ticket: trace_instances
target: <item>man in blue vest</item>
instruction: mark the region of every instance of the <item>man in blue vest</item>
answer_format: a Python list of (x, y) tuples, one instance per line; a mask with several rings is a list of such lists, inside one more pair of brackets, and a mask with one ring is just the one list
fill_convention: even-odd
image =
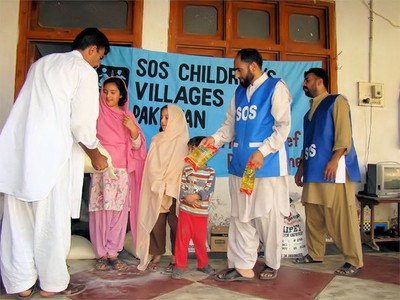
[[(248, 281), (253, 279), (255, 275), (253, 269), (257, 260), (257, 250), (261, 239), (265, 248), (265, 265), (259, 276), (260, 280), (268, 280), (276, 278), (280, 266), (284, 216), (289, 215), (288, 160), (287, 138), (290, 131), (291, 121), (290, 109), (292, 100), (291, 95), (286, 85), (281, 79), (269, 77), (262, 70), (262, 57), (256, 49), (241, 49), (234, 60), (235, 78), (240, 80), (240, 85), (236, 90), (227, 113), (227, 118), (217, 132), (201, 141), (203, 145), (214, 145), (219, 147), (228, 142), (233, 142), (233, 156), (229, 168), (229, 186), (231, 202), (231, 217), (229, 229), (228, 260), (229, 269), (216, 275), (215, 279), (219, 281)], [(252, 162), (256, 168), (256, 177), (253, 192), (249, 195), (240, 192), (242, 176), (248, 162)]]
[(361, 180), (357, 157), (352, 138), (350, 108), (346, 98), (341, 95), (331, 95), (327, 92), (328, 82), (327, 72), (320, 68), (313, 68), (305, 72), (303, 87), (306, 96), (312, 97), (310, 110), (306, 114), (304, 118), (304, 132), (303, 159), (298, 168), (295, 178), (295, 183), (299, 186), (303, 186), (302, 201), (305, 207), (306, 219), (306, 236), (309, 253), (305, 256), (294, 261), (294, 263), (321, 263), (324, 257), (327, 233), (331, 236), (336, 245), (344, 254), (345, 264), (335, 271), (335, 275), (351, 276), (357, 273), (363, 265), (361, 243), (357, 212), (354, 183)]

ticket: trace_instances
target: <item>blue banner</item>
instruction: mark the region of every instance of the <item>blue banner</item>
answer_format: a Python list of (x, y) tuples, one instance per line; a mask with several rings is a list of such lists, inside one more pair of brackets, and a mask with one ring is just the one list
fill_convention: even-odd
[[(100, 86), (107, 77), (118, 76), (125, 80), (129, 89), (130, 107), (143, 130), (149, 147), (151, 139), (159, 130), (160, 108), (168, 104), (176, 104), (184, 110), (188, 124), (190, 137), (201, 135), (207, 136), (213, 134), (221, 125), (225, 118), (226, 112), (239, 82), (234, 77), (233, 58), (217, 58), (150, 51), (134, 48), (112, 46), (109, 54), (102, 60), (102, 64), (98, 69)], [(299, 62), (265, 61), (263, 67), (268, 76), (282, 78), (286, 83), (293, 97), (292, 112), (292, 128), (288, 139), (291, 175), (295, 173), (300, 157), (302, 142), (302, 124), (303, 116), (309, 108), (309, 102), (302, 89), (302, 84), (305, 71), (312, 67), (320, 67), (322, 62)], [(225, 144), (214, 157), (208, 163), (215, 168), (217, 176), (222, 177), (228, 176), (228, 167), (231, 156), (231, 148), (229, 144)]]

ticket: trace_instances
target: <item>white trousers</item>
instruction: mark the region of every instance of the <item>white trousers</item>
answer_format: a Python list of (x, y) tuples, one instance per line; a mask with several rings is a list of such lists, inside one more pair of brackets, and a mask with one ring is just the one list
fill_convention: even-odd
[(261, 240), (264, 245), (264, 257), (266, 265), (274, 269), (279, 269), (281, 260), (284, 216), (276, 209), (272, 209), (266, 216), (262, 217), (256, 218), (248, 222), (241, 222), (237, 217), (231, 217), (228, 239), (228, 264), (229, 268), (249, 269), (253, 269), (257, 261), (259, 241)]
[(63, 170), (59, 180), (46, 199), (32, 202), (21, 201), (12, 195), (4, 195), (4, 210), (0, 246), (0, 258), (1, 276), (7, 293), (19, 293), (32, 287), (39, 278), (41, 289), (51, 292), (58, 292), (67, 288), (70, 278), (66, 263), (66, 259), (70, 249), (71, 231), (71, 209), (70, 198), (71, 184), (69, 178), (69, 164), (67, 163)]

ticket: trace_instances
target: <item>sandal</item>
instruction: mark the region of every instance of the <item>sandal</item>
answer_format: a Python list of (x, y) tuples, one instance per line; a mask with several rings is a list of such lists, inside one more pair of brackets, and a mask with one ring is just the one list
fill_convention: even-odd
[(165, 272), (168, 273), (172, 273), (174, 271), (176, 264), (177, 263), (169, 263), (169, 265), (165, 268)]
[(271, 280), (276, 278), (278, 273), (278, 270), (272, 268), (266, 265), (265, 264), (264, 268), (259, 275), (259, 279), (262, 280)]
[(95, 269), (98, 271), (105, 271), (110, 269), (109, 261), (106, 257), (102, 257), (102, 258), (97, 259), (95, 265)]
[(315, 260), (308, 254), (306, 254), (306, 255), (300, 258), (296, 258), (293, 262), (293, 263), (298, 264), (308, 264), (317, 263), (321, 263), (324, 261)]
[(29, 294), (25, 296), (21, 295), (21, 293), (18, 293), (17, 296), (18, 299), (31, 299), (38, 290), (37, 289), (36, 284), (34, 285), (29, 289), (24, 292), (28, 292), (29, 290)]
[(211, 265), (207, 264), (209, 265), (204, 266), (206, 267), (201, 268), (197, 268), (197, 270), (206, 274), (210, 275), (214, 275), (215, 273), (215, 269), (212, 268)]
[(335, 270), (334, 274), (336, 275), (345, 276), (352, 276), (356, 274), (360, 271), (361, 268), (358, 268), (354, 266), (349, 263), (346, 262), (343, 266), (336, 270)]
[(254, 277), (245, 277), (240, 274), (235, 268), (231, 268), (222, 273), (215, 275), (214, 279), (218, 281), (225, 282), (239, 281), (243, 281), (248, 282), (253, 281)]
[(86, 286), (83, 284), (77, 285), (71, 284), (70, 283), (66, 289), (60, 292), (56, 292), (54, 293), (42, 291), (40, 293), (41, 297), (45, 298), (49, 298), (51, 299), (61, 297), (65, 299), (65, 297), (68, 297), (75, 296), (82, 293), (86, 290)]
[(171, 278), (176, 279), (182, 279), (184, 272), (184, 270), (179, 268), (174, 268), (172, 273)]
[(113, 270), (122, 271), (124, 271), (128, 269), (128, 265), (122, 260), (118, 258), (114, 260), (110, 260), (109, 263)]
[(151, 272), (155, 272), (158, 271), (158, 262), (156, 263), (152, 261), (148, 264), (147, 269), (147, 270)]

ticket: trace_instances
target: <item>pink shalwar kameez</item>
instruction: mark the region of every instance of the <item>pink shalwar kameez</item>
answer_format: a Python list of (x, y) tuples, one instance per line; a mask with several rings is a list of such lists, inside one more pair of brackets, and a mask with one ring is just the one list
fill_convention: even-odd
[[(146, 153), (146, 142), (143, 134), (133, 114), (129, 110), (129, 99), (119, 111), (108, 106), (105, 101), (103, 92), (104, 84), (100, 96), (100, 111), (97, 123), (97, 136), (101, 143), (111, 156), (116, 178), (110, 178), (108, 172), (100, 174), (98, 173), (92, 175), (89, 209), (89, 218), (90, 236), (97, 258), (106, 257), (117, 257), (124, 244), (128, 219), (129, 208), (131, 211), (131, 227), (136, 228), (135, 224), (138, 199), (140, 185)], [(139, 130), (139, 137), (135, 140), (131, 139), (129, 130), (123, 124), (123, 119), (125, 115), (129, 115), (134, 121)]]

